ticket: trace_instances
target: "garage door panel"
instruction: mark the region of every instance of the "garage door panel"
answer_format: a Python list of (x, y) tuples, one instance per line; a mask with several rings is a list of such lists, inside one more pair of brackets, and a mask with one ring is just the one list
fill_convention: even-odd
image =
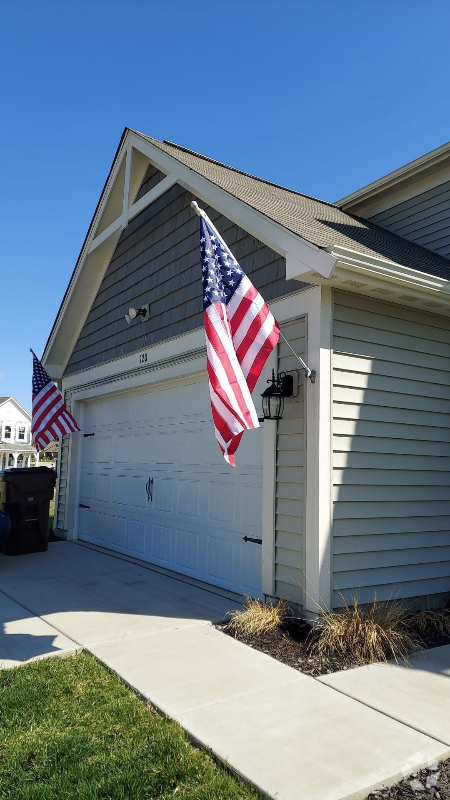
[(132, 436), (131, 443), (131, 458), (132, 462), (137, 463), (148, 464), (152, 457), (152, 452), (154, 452), (154, 444), (152, 447), (152, 437), (153, 439), (152, 431), (147, 429), (141, 429)]
[(172, 551), (172, 542), (174, 535), (171, 527), (169, 527), (162, 525), (153, 524), (151, 527), (151, 538), (150, 553), (152, 560), (169, 568), (173, 558)]
[(175, 565), (179, 567), (183, 567), (183, 571), (188, 571), (188, 574), (198, 573), (199, 569), (199, 533), (197, 532), (180, 529), (176, 529), (174, 532)]
[(207, 563), (208, 575), (212, 582), (217, 583), (217, 579), (221, 581), (222, 586), (225, 581), (230, 587), (232, 585), (236, 570), (236, 566), (235, 542), (229, 539), (208, 536), (207, 541)]
[(130, 473), (128, 477), (128, 502), (131, 507), (145, 509), (147, 508), (148, 499), (146, 486), (149, 476), (142, 471)]
[(146, 552), (147, 536), (147, 527), (146, 523), (140, 520), (128, 519), (128, 547), (131, 555), (138, 557), (144, 556)]
[(108, 516), (106, 523), (107, 529), (107, 534), (106, 538), (109, 544), (109, 545), (122, 551), (127, 546), (127, 522), (124, 517), (116, 516)]
[(94, 483), (94, 494), (93, 498), (97, 501), (104, 502), (108, 502), (109, 496), (109, 473), (104, 471), (100, 472), (100, 471), (95, 474)]
[(116, 473), (114, 472), (111, 476), (111, 502), (113, 506), (129, 506), (129, 495), (128, 491), (129, 479), (129, 474), (122, 472)]
[(118, 435), (115, 440), (114, 447), (114, 459), (115, 463), (119, 464), (123, 463), (125, 464), (129, 462), (130, 458), (130, 447), (131, 443), (130, 438), (130, 433), (128, 432), (122, 435)]
[(235, 495), (236, 489), (235, 484), (229, 481), (222, 481), (214, 480), (209, 482), (209, 489), (208, 518), (215, 521), (235, 524)]
[(105, 545), (106, 529), (106, 515), (97, 511), (91, 509), (91, 510), (80, 509), (80, 526), (83, 531), (83, 538), (86, 538), (90, 542), (102, 545)]
[(81, 472), (80, 483), (80, 501), (85, 502), (91, 500), (93, 496), (93, 489), (95, 477), (95, 473), (91, 470), (85, 469), (82, 468)]
[(175, 488), (173, 478), (165, 477), (166, 478), (158, 477), (154, 477), (154, 494), (153, 507), (156, 512), (171, 513), (173, 509), (173, 499)]
[(241, 510), (241, 517), (242, 529), (247, 533), (251, 530), (254, 536), (256, 532), (261, 530), (261, 515), (260, 510), (262, 507), (262, 491), (261, 484), (256, 481), (250, 482), (247, 480), (242, 483), (241, 489), (242, 493), (242, 501), (240, 506)]
[(90, 438), (84, 438), (83, 445), (82, 464), (94, 464), (96, 461), (96, 444), (94, 438), (88, 437)]
[(111, 436), (99, 436), (95, 437), (96, 451), (96, 459), (97, 463), (103, 463), (110, 464), (112, 459), (111, 440)]
[(176, 508), (177, 514), (182, 517), (186, 516), (198, 519), (200, 507), (200, 480), (178, 479), (177, 484), (177, 504)]
[[(261, 547), (243, 542), (243, 535), (261, 537), (262, 430), (252, 431), (243, 439), (238, 452), (238, 466), (235, 471), (226, 464), (214, 438), (207, 381), (196, 376), (192, 380), (184, 378), (164, 388), (160, 387), (86, 403), (85, 411), (86, 429), (95, 434), (83, 441), (80, 498), (91, 509), (79, 509), (79, 534), (81, 538), (239, 593), (259, 594), (261, 579)], [(153, 478), (152, 498), (147, 496), (146, 483)]]

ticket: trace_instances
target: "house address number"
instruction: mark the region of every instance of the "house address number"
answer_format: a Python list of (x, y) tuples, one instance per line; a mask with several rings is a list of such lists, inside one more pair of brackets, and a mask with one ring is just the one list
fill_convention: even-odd
[(147, 362), (148, 360), (148, 354), (146, 353), (141, 353), (139, 357), (139, 363), (142, 364)]

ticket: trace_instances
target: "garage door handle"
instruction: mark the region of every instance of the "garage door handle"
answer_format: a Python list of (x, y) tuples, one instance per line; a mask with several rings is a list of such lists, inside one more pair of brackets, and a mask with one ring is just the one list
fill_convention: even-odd
[(79, 508), (90, 509), (90, 506), (88, 505), (84, 505), (86, 504), (79, 503)]
[(262, 539), (260, 538), (256, 538), (245, 536), (243, 537), (242, 537), (245, 542), (250, 542), (262, 545)]
[(84, 433), (84, 438), (86, 438), (95, 436), (95, 433)]
[(152, 501), (153, 499), (153, 478), (149, 477), (148, 481), (146, 485), (147, 496), (148, 500)]

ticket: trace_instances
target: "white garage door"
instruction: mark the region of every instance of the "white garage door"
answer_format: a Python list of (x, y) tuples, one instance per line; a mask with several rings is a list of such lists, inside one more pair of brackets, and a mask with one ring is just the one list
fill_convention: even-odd
[(262, 471), (262, 429), (248, 432), (243, 438), (237, 454), (237, 469), (230, 468), (223, 459), (214, 437), (207, 383), (197, 376), (132, 393), (114, 395), (85, 405), (84, 432), (95, 435), (84, 437), (80, 481), (78, 534), (80, 539), (118, 551), (238, 593), (259, 595), (261, 586), (261, 544), (244, 541), (244, 537), (261, 538)]

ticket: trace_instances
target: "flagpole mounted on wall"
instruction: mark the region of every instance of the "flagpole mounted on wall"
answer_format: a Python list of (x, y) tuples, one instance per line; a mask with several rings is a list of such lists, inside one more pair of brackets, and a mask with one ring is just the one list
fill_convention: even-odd
[[(305, 372), (306, 377), (310, 379), (311, 383), (315, 383), (316, 374), (316, 370), (311, 370), (299, 355), (295, 351), (291, 344), (280, 330), (280, 336), (284, 341), (300, 364), (302, 368)], [(205, 212), (200, 208), (195, 200), (193, 200), (190, 205), (199, 217), (206, 217)]]

